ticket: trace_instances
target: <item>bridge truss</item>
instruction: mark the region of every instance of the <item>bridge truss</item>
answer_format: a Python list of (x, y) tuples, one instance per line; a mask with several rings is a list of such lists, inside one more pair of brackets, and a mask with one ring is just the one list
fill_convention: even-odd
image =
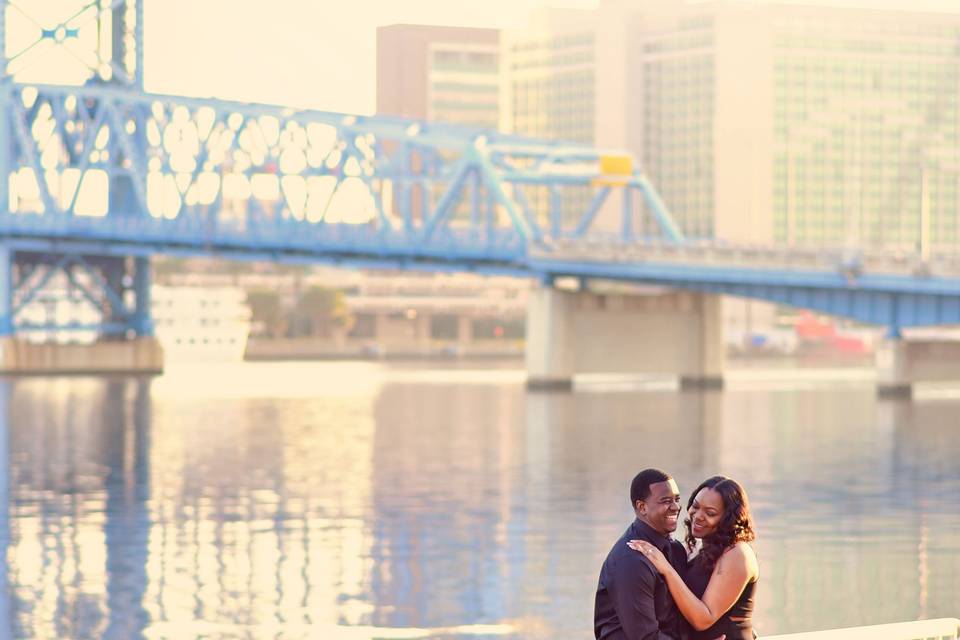
[[(616, 206), (618, 220), (604, 233), (626, 241), (640, 234), (676, 242), (682, 236), (651, 185), (633, 166), (629, 156), (435, 124), (380, 117), (360, 117), (266, 106), (150, 95), (110, 86), (61, 87), (6, 83), (2, 99), (9, 153), (6, 163), (11, 176), (0, 217), (0, 228), (15, 259), (63, 271), (73, 285), (72, 269), (93, 267), (87, 256), (216, 255), (234, 258), (529, 274), (528, 247), (562, 238), (576, 239), (598, 230), (601, 209)], [(26, 270), (14, 267), (12, 315), (30, 298)]]

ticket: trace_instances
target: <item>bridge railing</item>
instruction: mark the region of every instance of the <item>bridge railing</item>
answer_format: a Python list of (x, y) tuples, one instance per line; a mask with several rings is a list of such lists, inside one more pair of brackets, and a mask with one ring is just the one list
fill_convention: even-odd
[(842, 247), (766, 245), (727, 242), (714, 240), (700, 241), (690, 240), (678, 243), (655, 240), (635, 244), (621, 242), (617, 237), (593, 235), (586, 238), (574, 240), (567, 239), (551, 240), (530, 250), (534, 256), (556, 260), (608, 262), (686, 264), (692, 267), (715, 266), (766, 269), (772, 268), (797, 271), (836, 272), (857, 276), (866, 273), (920, 277), (935, 276), (955, 277), (960, 274), (960, 256), (952, 253), (932, 254), (925, 259), (914, 253), (879, 250), (861, 250)]

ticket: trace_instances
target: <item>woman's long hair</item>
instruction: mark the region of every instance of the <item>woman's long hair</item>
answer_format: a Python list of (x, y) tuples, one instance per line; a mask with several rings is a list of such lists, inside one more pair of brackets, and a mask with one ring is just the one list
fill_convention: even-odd
[[(754, 526), (746, 492), (735, 480), (719, 475), (704, 480), (690, 496), (687, 506), (688, 513), (696, 497), (704, 488), (708, 488), (720, 494), (724, 507), (724, 513), (713, 534), (702, 539), (702, 548), (694, 561), (698, 563), (706, 570), (711, 572), (720, 557), (726, 549), (741, 541), (749, 542), (755, 539)], [(687, 528), (686, 543), (688, 549), (691, 553), (696, 545), (696, 539), (693, 535), (691, 519), (689, 517), (684, 521)]]

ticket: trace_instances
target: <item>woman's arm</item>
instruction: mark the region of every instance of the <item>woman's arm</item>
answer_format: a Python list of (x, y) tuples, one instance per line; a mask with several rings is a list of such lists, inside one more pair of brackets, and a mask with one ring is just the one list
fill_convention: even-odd
[(715, 623), (720, 617), (730, 609), (740, 596), (750, 577), (749, 561), (744, 551), (739, 544), (725, 552), (718, 561), (701, 601), (690, 590), (676, 571), (656, 548), (643, 541), (632, 541), (630, 546), (645, 554), (663, 575), (672, 596), (680, 612), (696, 630), (705, 630)]

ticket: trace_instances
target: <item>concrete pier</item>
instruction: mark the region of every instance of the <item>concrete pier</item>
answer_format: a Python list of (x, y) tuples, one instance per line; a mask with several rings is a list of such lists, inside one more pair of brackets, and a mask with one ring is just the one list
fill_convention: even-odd
[(910, 399), (917, 383), (945, 381), (960, 381), (960, 340), (907, 338), (887, 339), (877, 349), (876, 355), (877, 375), (877, 393), (882, 397)]
[(954, 640), (960, 636), (960, 621), (956, 618), (941, 618), (906, 622), (857, 627), (771, 636), (766, 636), (765, 640), (859, 640), (868, 638), (872, 640), (916, 640), (921, 639)]
[(685, 292), (650, 295), (605, 294), (586, 291), (567, 291), (544, 287), (531, 292), (528, 305), (526, 355), (529, 389), (571, 389), (574, 375), (585, 373), (660, 373), (677, 375), (682, 388), (721, 388), (725, 359), (722, 339), (721, 302), (719, 297)]
[(155, 337), (140, 337), (128, 340), (100, 341), (89, 344), (32, 343), (14, 337), (1, 337), (0, 342), (0, 373), (11, 374), (89, 374), (122, 373), (158, 374), (163, 371), (163, 349)]
[(473, 320), (471, 317), (464, 315), (460, 315), (457, 319), (457, 341), (460, 348), (463, 349), (467, 348), (474, 341)]

